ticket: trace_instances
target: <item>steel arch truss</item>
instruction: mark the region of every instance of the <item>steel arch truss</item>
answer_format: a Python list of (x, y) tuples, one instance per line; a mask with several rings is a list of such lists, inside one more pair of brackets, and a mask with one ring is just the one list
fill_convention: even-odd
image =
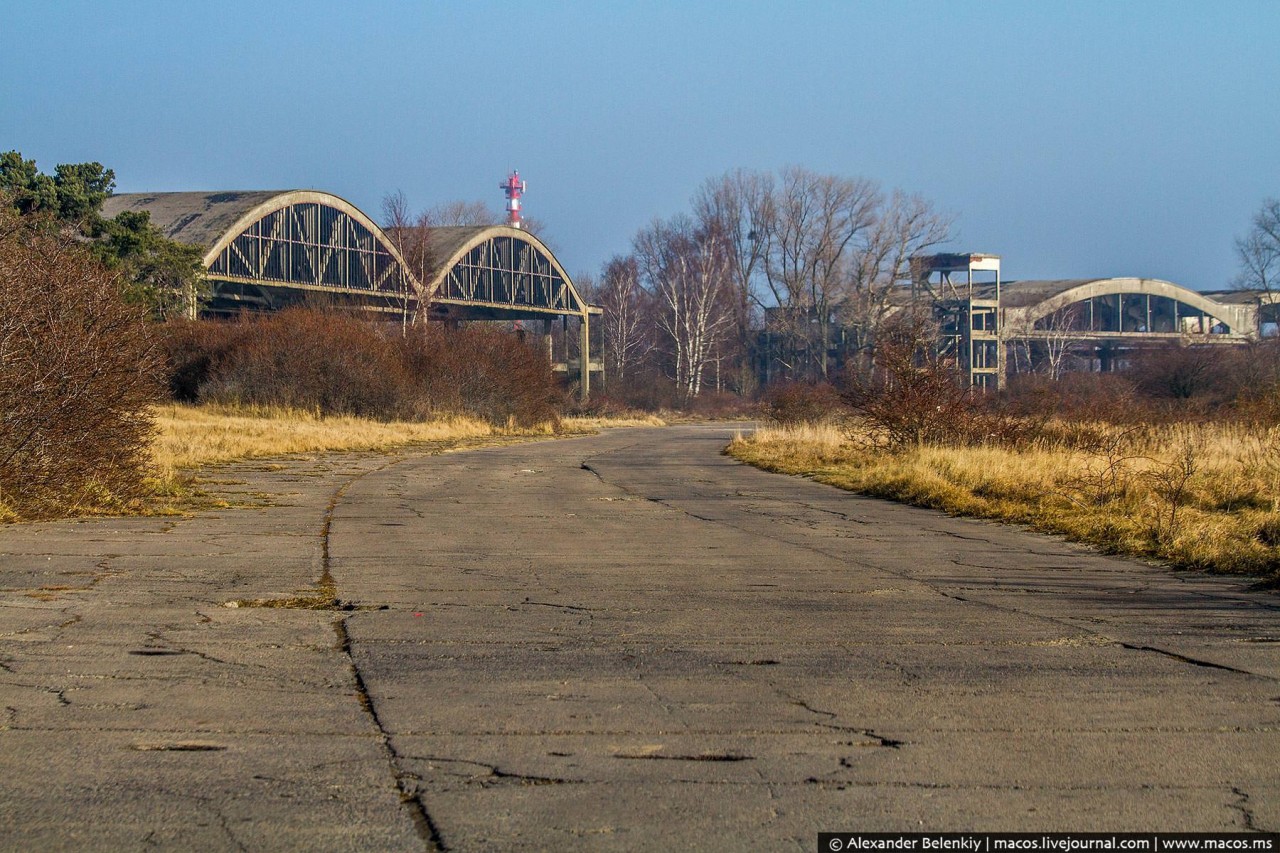
[(256, 284), (262, 283), (305, 289), (403, 298), (410, 288), (410, 280), (399, 260), (369, 227), (342, 209), (318, 202), (296, 202), (267, 213), (232, 238), (209, 265), (210, 278)]
[(505, 234), (489, 236), (469, 248), (451, 263), (432, 295), (433, 301), (465, 304), (515, 310), (582, 315), (588, 310), (550, 255), (532, 242), (519, 236)]

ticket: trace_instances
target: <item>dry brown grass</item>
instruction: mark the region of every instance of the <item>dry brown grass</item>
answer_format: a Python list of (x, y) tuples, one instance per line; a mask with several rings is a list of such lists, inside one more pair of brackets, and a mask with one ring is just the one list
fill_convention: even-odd
[[(1263, 576), (1275, 583), (1280, 575), (1280, 432), (1224, 423), (1155, 425), (1124, 428), (1101, 425), (1054, 424), (1042, 440), (1027, 448), (918, 446), (891, 452), (874, 444), (859, 427), (766, 427), (730, 443), (729, 454), (768, 470), (801, 475), (857, 492), (944, 510), (950, 513), (1011, 521), (1095, 545), (1106, 551), (1161, 560), (1176, 567)], [(1087, 442), (1068, 434), (1083, 430), (1089, 433)]]
[(561, 431), (570, 434), (590, 434), (606, 428), (639, 427), (661, 427), (667, 425), (667, 421), (657, 415), (647, 414), (634, 414), (625, 416), (605, 417), (584, 416), (580, 417), (567, 417), (561, 420)]
[(240, 460), (303, 453), (339, 451), (385, 450), (414, 444), (502, 436), (538, 437), (559, 434), (588, 434), (605, 428), (666, 426), (665, 422), (654, 416), (617, 418), (564, 418), (556, 430), (549, 424), (520, 429), (513, 424), (502, 430), (474, 418), (454, 417), (424, 422), (380, 421), (353, 416), (324, 416), (305, 411), (268, 408), (170, 404), (156, 409), (157, 435), (154, 446), (154, 464), (160, 478), (202, 466)]
[(171, 404), (155, 409), (157, 433), (153, 447), (153, 493), (160, 498), (185, 498), (190, 495), (195, 472), (202, 467), (250, 459), (340, 451), (385, 451), (400, 447), (426, 444), (460, 446), (475, 446), (495, 441), (587, 434), (606, 428), (666, 425), (657, 417), (599, 418), (564, 418), (555, 430), (550, 424), (524, 429), (510, 424), (503, 430), (477, 419), (457, 417), (425, 422), (379, 421), (352, 416), (324, 416), (305, 411), (264, 408)]
[(238, 408), (173, 404), (156, 409), (158, 432), (152, 453), (157, 476), (162, 480), (202, 466), (255, 458), (330, 451), (384, 450), (413, 443), (488, 436), (497, 432), (490, 425), (473, 419), (457, 418), (428, 422), (382, 422), (351, 416), (320, 416), (314, 413), (295, 410)]

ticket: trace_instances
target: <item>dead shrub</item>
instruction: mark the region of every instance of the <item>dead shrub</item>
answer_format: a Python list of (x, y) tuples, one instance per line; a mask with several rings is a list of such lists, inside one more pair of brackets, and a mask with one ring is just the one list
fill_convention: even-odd
[(886, 327), (875, 345), (871, 364), (867, 367), (851, 366), (845, 377), (844, 402), (863, 417), (890, 447), (908, 447), (929, 444), (952, 444), (971, 419), (976, 408), (972, 393), (961, 387), (954, 372), (940, 361), (932, 344), (932, 336), (921, 323), (904, 322)]
[(148, 407), (160, 397), (157, 380), (158, 355), (142, 310), (122, 301), (116, 276), (74, 239), (33, 218), (19, 218), (0, 203), (0, 503), (24, 517), (52, 515), (72, 508), (110, 508), (141, 492), (152, 425)]
[(557, 423), (564, 396), (544, 356), (509, 332), (482, 326), (447, 329), (435, 324), (409, 329), (382, 327), (351, 314), (300, 308), (267, 315), (246, 316), (233, 323), (199, 322), (170, 324), (166, 329), (169, 392), (179, 401), (302, 409), (326, 415), (354, 415), (384, 420), (417, 420), (450, 415), (470, 416), (501, 427)]
[(729, 390), (704, 390), (699, 394), (684, 401), (684, 410), (698, 417), (718, 420), (749, 419), (757, 416), (757, 405), (753, 402)]
[(407, 374), (388, 339), (372, 324), (353, 315), (298, 308), (244, 320), (238, 335), (233, 335), (225, 352), (210, 351), (210, 359), (218, 364), (199, 391), (201, 399), (231, 405), (259, 405), (312, 410), (327, 415), (347, 414), (382, 419), (400, 418), (413, 403)]
[(1152, 399), (1178, 401), (1184, 405), (1190, 401), (1199, 400), (1203, 403), (1220, 402), (1229, 385), (1228, 379), (1230, 355), (1223, 348), (1212, 345), (1187, 345), (1177, 343), (1138, 352), (1132, 356), (1127, 372), (1140, 391)]
[(422, 406), (434, 413), (468, 415), (499, 426), (529, 427), (546, 422), (557, 423), (565, 403), (564, 395), (544, 354), (512, 333), (481, 325), (453, 328), (432, 325), (412, 329), (408, 335), (395, 341)]
[[(1139, 424), (1120, 429), (1099, 429), (1092, 433), (1084, 432), (1079, 435), (1079, 444), (1066, 448), (1080, 454), (1080, 462), (1075, 474), (1063, 483), (1070, 491), (1063, 494), (1067, 499), (1087, 507), (1102, 507), (1125, 498), (1135, 491), (1137, 483), (1137, 464), (1151, 458), (1143, 453), (1143, 438), (1148, 431), (1146, 426)], [(1080, 498), (1074, 497), (1071, 492), (1078, 494)]]
[(764, 398), (763, 411), (768, 418), (783, 426), (828, 423), (838, 419), (847, 412), (839, 390), (827, 383), (786, 383), (771, 387)]
[(588, 419), (617, 420), (643, 419), (650, 417), (649, 412), (630, 406), (624, 399), (604, 393), (593, 392), (586, 402), (575, 399), (566, 401), (564, 412), (571, 417)]
[(1155, 417), (1152, 407), (1137, 392), (1133, 383), (1128, 377), (1115, 373), (1072, 372), (1063, 374), (1056, 379), (1038, 374), (1016, 374), (1009, 377), (1008, 386), (1002, 397), (1012, 413), (1088, 423), (1126, 424), (1151, 422)]
[(167, 383), (170, 396), (177, 402), (194, 403), (201, 401), (202, 394), (243, 338), (248, 328), (248, 324), (179, 320), (174, 320), (165, 324), (160, 341), (167, 366)]
[(677, 410), (682, 408), (685, 402), (678, 393), (674, 382), (664, 375), (652, 365), (642, 364), (630, 372), (624, 381), (606, 377), (605, 386), (609, 395), (619, 400), (627, 407), (651, 412)]
[(939, 356), (926, 325), (908, 320), (887, 326), (875, 346), (870, 366), (851, 365), (845, 376), (842, 399), (850, 409), (861, 415), (875, 435), (889, 447), (1004, 445), (1018, 448), (1035, 439), (1044, 423), (1044, 417), (1030, 417), (1007, 409), (998, 399), (962, 385), (959, 373)]

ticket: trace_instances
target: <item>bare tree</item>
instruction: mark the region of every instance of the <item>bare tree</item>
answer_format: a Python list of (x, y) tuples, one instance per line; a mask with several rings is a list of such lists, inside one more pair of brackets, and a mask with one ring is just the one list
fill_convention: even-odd
[(1022, 372), (1025, 366), (1026, 372), (1037, 371), (1056, 381), (1075, 357), (1080, 346), (1080, 307), (1078, 303), (1061, 308), (1036, 321), (1027, 319), (1005, 329), (1006, 338), (1011, 339), (1015, 371)]
[(816, 348), (817, 373), (825, 378), (829, 372), (829, 354), (835, 307), (846, 298), (849, 281), (848, 271), (857, 238), (875, 226), (882, 197), (876, 185), (869, 180), (818, 174), (799, 167), (790, 167), (782, 172), (781, 185), (775, 193), (766, 238), (768, 242), (763, 275), (771, 296), (784, 313), (792, 334), (806, 342), (812, 359)]
[(727, 244), (718, 231), (698, 229), (691, 218), (681, 215), (668, 222), (656, 221), (635, 237), (635, 252), (642, 278), (654, 298), (656, 323), (672, 359), (672, 373), (679, 393), (688, 400), (701, 392), (706, 369), (714, 360), (722, 340), (731, 327), (733, 316), (728, 297), (731, 283)]
[[(429, 237), (430, 227), (426, 213), (414, 215), (411, 211), (407, 198), (401, 190), (384, 196), (382, 203), (383, 227), (408, 267), (407, 275), (402, 275), (399, 285), (402, 301), (403, 331), (407, 331), (407, 326), (427, 316), (430, 294), (415, 292), (414, 279), (419, 287), (425, 287), (433, 266)], [(416, 310), (410, 311), (410, 301), (416, 302)]]
[(699, 228), (719, 233), (727, 247), (733, 315), (733, 332), (725, 341), (739, 393), (753, 390), (755, 379), (749, 357), (754, 344), (754, 331), (759, 310), (764, 305), (757, 293), (758, 280), (762, 277), (773, 218), (774, 178), (767, 173), (738, 169), (704, 182), (694, 199), (694, 212)]
[(624, 383), (637, 364), (654, 347), (649, 332), (647, 295), (641, 285), (639, 265), (634, 255), (613, 257), (605, 266), (601, 283), (594, 294), (603, 309), (602, 326), (604, 349), (609, 375)]
[[(777, 174), (739, 169), (706, 181), (693, 198), (693, 224), (678, 226), (716, 244), (725, 283), (714, 300), (716, 323), (728, 322), (729, 332), (717, 335), (711, 357), (721, 374), (727, 365), (730, 385), (743, 393), (754, 389), (755, 375), (752, 354), (757, 350), (762, 322), (770, 364), (790, 376), (829, 377), (833, 371), (832, 352), (865, 351), (894, 308), (893, 293), (910, 279), (910, 258), (950, 239), (951, 220), (923, 198), (897, 191), (887, 196), (871, 180), (816, 173), (796, 166)], [(643, 282), (661, 303), (670, 265), (659, 249), (668, 250), (675, 221), (653, 225), (637, 237), (635, 247)], [(670, 354), (678, 362), (681, 354), (677, 345)]]
[(1075, 360), (1076, 354), (1081, 345), (1080, 336), (1081, 309), (1078, 303), (1055, 311), (1042, 321), (1039, 338), (1043, 347), (1043, 371), (1055, 381), (1059, 379), (1070, 363)]
[(873, 225), (863, 231), (851, 252), (848, 289), (840, 310), (840, 319), (852, 336), (851, 347), (858, 351), (868, 351), (893, 309), (892, 297), (897, 289), (911, 283), (910, 259), (950, 239), (951, 218), (936, 211), (926, 199), (896, 190), (876, 211)]
[(1247, 235), (1236, 240), (1236, 249), (1240, 264), (1240, 272), (1235, 281), (1237, 288), (1263, 291), (1269, 295), (1280, 288), (1280, 200), (1268, 198), (1253, 217), (1251, 228)]
[[(500, 224), (502, 216), (480, 201), (469, 202), (457, 200), (439, 204), (414, 215), (404, 193), (398, 190), (385, 196), (382, 202), (382, 226), (406, 262), (412, 276), (424, 287), (434, 275), (436, 261), (431, 250), (431, 233), (433, 229), (463, 226), (486, 226)], [(411, 283), (406, 281), (402, 286), (402, 298), (407, 306), (415, 295), (420, 299), (417, 312), (413, 313), (413, 321), (426, 316), (429, 294), (414, 294)], [(544, 229), (542, 223), (535, 218), (525, 217), (522, 222), (523, 230), (536, 235)]]
[(467, 202), (458, 200), (439, 204), (424, 212), (423, 216), (428, 227), (474, 226), (493, 225), (501, 222), (501, 217), (490, 209), (484, 202), (478, 201)]
[[(485, 202), (456, 200), (439, 204), (424, 212), (423, 217), (428, 227), (483, 226), (505, 224), (505, 215), (491, 208)], [(536, 217), (524, 215), (521, 220), (521, 229), (538, 237), (545, 242), (546, 227), (543, 221)]]

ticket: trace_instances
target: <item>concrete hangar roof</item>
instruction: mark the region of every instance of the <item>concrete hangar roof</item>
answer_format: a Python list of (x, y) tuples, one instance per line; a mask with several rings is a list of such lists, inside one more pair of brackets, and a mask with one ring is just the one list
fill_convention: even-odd
[(103, 216), (110, 218), (127, 211), (148, 212), (154, 225), (171, 239), (192, 245), (211, 247), (233, 228), (240, 220), (259, 207), (269, 206), (273, 200), (294, 191), (275, 191), (181, 192), (119, 194), (108, 197), (103, 204)]

